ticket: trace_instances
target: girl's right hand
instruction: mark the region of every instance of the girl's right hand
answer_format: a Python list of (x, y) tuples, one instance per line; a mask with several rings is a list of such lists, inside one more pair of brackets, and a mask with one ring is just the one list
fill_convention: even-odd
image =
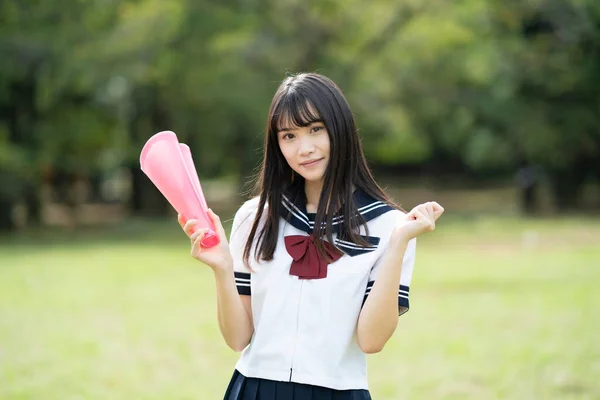
[(178, 221), (183, 230), (190, 239), (191, 245), (191, 256), (212, 268), (215, 272), (218, 270), (233, 270), (233, 263), (228, 243), (225, 232), (218, 216), (210, 209), (206, 212), (216, 228), (216, 232), (220, 240), (219, 244), (211, 248), (202, 247), (201, 242), (208, 230), (207, 228), (199, 228), (197, 220), (191, 219), (186, 221), (183, 216), (178, 215)]

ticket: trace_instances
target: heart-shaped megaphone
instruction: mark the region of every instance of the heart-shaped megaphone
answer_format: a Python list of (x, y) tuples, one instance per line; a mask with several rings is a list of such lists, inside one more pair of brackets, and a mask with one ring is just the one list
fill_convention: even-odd
[(148, 140), (141, 151), (140, 164), (142, 170), (169, 202), (173, 208), (187, 220), (196, 219), (200, 227), (209, 229), (200, 243), (205, 247), (213, 247), (221, 241), (215, 231), (215, 227), (207, 213), (207, 205), (195, 167), (189, 147), (179, 142), (174, 132), (164, 131), (156, 134)]

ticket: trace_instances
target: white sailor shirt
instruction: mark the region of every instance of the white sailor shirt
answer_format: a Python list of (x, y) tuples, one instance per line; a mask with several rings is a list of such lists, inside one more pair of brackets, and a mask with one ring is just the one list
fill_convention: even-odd
[[(333, 237), (336, 247), (344, 253), (338, 260), (327, 265), (327, 277), (323, 279), (301, 279), (289, 273), (292, 260), (283, 242), (285, 236), (311, 234), (314, 223), (314, 214), (307, 214), (304, 199), (292, 201), (289, 196), (283, 195), (279, 224), (278, 242), (271, 261), (256, 262), (251, 252), (250, 270), (243, 265), (242, 256), (249, 232), (255, 218), (258, 205), (258, 197), (243, 204), (235, 215), (230, 238), (230, 247), (234, 263), (234, 274), (239, 295), (251, 295), (254, 332), (249, 345), (243, 351), (235, 369), (245, 376), (281, 381), (288, 381), (326, 387), (338, 390), (355, 389), (368, 389), (366, 355), (357, 344), (356, 327), (361, 309), (375, 281), (394, 226), (401, 212), (380, 201), (374, 199), (358, 188), (354, 193), (353, 198), (368, 227), (368, 237), (363, 225), (359, 232), (372, 246), (364, 247), (338, 239), (335, 230)], [(416, 240), (412, 239), (409, 243), (404, 256), (398, 295), (399, 316), (409, 309), (409, 289), (414, 265)]]

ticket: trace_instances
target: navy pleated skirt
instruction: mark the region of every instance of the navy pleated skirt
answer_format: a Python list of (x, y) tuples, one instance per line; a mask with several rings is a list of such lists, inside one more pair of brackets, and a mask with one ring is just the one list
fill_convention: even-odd
[(368, 390), (338, 390), (317, 386), (292, 382), (283, 382), (257, 378), (248, 378), (235, 370), (227, 389), (224, 400), (372, 400)]

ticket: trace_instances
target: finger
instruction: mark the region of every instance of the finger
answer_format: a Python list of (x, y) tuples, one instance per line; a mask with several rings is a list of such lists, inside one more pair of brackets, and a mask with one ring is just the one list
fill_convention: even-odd
[(433, 207), (435, 211), (444, 211), (444, 208), (438, 203), (434, 201), (430, 202), (430, 203)]
[(422, 211), (423, 210), (416, 210), (417, 220), (421, 222), (428, 230), (433, 231), (435, 228), (435, 221), (429, 218), (428, 214), (427, 213)]
[(433, 205), (431, 202), (427, 202), (426, 205), (427, 214), (432, 221), (435, 221), (434, 211), (433, 209)]
[(420, 204), (416, 206), (407, 214), (412, 218), (409, 219), (415, 220), (419, 212), (425, 212), (426, 214), (426, 204)]
[(209, 209), (208, 208), (207, 213), (209, 217), (212, 221), (215, 227), (216, 231), (216, 232), (220, 238), (226, 240), (226, 234), (224, 229), (220, 220), (220, 217), (211, 210), (213, 209)]
[(186, 221), (185, 217), (183, 215), (179, 214), (178, 215), (178, 219), (177, 217), (178, 222), (182, 229), (184, 228)]
[(204, 229), (200, 229), (192, 234), (189, 239), (193, 242), (192, 243), (201, 235), (203, 239), (209, 229), (205, 228)]
[(404, 216), (407, 221), (416, 220), (416, 214), (415, 214), (417, 209), (415, 208), (414, 208)]
[(200, 233), (202, 234), (196, 236), (195, 240), (192, 242), (191, 255), (192, 257), (196, 257), (203, 251), (203, 247), (201, 243), (201, 242), (204, 237), (204, 232)]
[(417, 218), (417, 220), (427, 220), (429, 219), (428, 214), (426, 209), (419, 208), (415, 210), (415, 215)]
[(432, 202), (433, 209), (434, 211), (434, 215), (436, 220), (443, 214), (445, 210), (441, 205), (436, 202)]
[(189, 219), (185, 224), (183, 228), (184, 232), (188, 235), (188, 237), (192, 235), (196, 230), (196, 228), (197, 220), (193, 219)]
[(420, 211), (426, 214), (427, 212), (428, 203), (422, 203), (415, 207), (415, 209)]

